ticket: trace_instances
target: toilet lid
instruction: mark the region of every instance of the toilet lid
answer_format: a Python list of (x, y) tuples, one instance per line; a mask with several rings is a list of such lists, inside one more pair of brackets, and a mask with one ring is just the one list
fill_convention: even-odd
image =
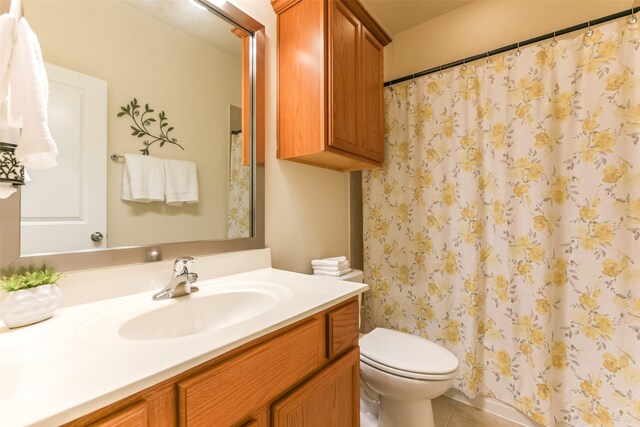
[(383, 328), (377, 328), (362, 337), (359, 342), (362, 356), (377, 366), (389, 372), (404, 376), (420, 377), (412, 374), (424, 374), (430, 376), (436, 376), (440, 375), (448, 377), (458, 369), (458, 360), (454, 354), (432, 341), (416, 336)]

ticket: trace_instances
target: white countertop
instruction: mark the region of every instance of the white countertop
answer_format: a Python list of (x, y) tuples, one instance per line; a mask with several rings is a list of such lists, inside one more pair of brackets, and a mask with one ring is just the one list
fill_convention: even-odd
[[(241, 345), (361, 293), (369, 288), (364, 284), (265, 268), (198, 282), (197, 286), (204, 292), (208, 286), (262, 282), (281, 284), (290, 290), (289, 297), (273, 309), (255, 318), (234, 326), (171, 339), (136, 341), (124, 339), (116, 333), (121, 321), (114, 319), (113, 329), (101, 325), (92, 330), (95, 316), (110, 310), (118, 316), (148, 307), (151, 296), (156, 290), (59, 309), (51, 320), (18, 329), (0, 328), (0, 426), (48, 426), (61, 424), (75, 419), (174, 376)], [(181, 298), (198, 298), (197, 294)]]

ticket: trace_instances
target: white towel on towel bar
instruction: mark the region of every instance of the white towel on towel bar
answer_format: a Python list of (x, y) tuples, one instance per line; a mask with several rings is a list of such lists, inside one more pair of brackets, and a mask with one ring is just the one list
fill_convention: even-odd
[(197, 176), (197, 168), (195, 163), (187, 161), (175, 160), (165, 160), (165, 168), (166, 172), (165, 185), (165, 190), (166, 204), (174, 206), (180, 206), (184, 203), (195, 203), (199, 202), (199, 194)]
[(133, 154), (124, 154), (125, 164), (123, 168), (121, 199), (129, 201), (142, 202), (164, 201), (165, 197), (165, 169), (164, 160), (159, 158), (148, 156)]

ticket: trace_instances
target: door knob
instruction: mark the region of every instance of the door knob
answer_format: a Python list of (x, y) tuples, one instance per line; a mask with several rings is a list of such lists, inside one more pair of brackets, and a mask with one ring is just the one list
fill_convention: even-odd
[(103, 240), (104, 236), (102, 233), (98, 232), (93, 232), (90, 237), (92, 241), (97, 242), (99, 242)]

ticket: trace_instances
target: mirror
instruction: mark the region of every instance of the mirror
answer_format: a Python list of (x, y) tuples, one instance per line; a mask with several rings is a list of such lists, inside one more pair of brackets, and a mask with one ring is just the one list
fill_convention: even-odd
[[(40, 41), (49, 80), (49, 123), (60, 152), (56, 169), (28, 170), (31, 180), (22, 190), (21, 257), (42, 258), (39, 254), (91, 252), (89, 266), (109, 265), (124, 256), (130, 263), (145, 257), (151, 247), (160, 249), (166, 258), (186, 250), (193, 254), (264, 246), (262, 202), (263, 86), (263, 26), (227, 2), (220, 6), (201, 0), (24, 0), (24, 14)], [(184, 242), (198, 242), (191, 246)]]

